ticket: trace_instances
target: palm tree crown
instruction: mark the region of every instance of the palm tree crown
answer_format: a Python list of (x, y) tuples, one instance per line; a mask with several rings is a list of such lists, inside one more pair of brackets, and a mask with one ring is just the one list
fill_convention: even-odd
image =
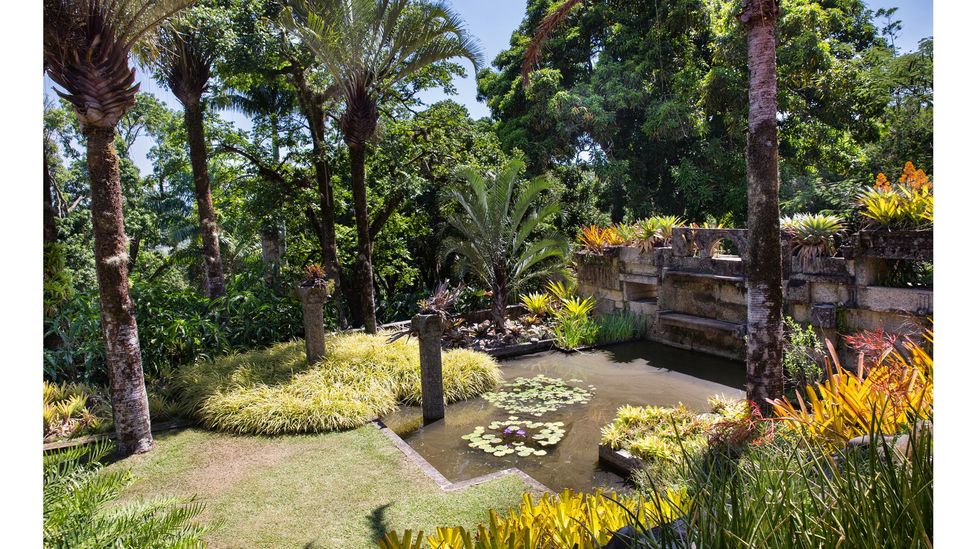
[(44, 69), (54, 82), (67, 92), (55, 91), (73, 105), (82, 123), (94, 127), (114, 127), (119, 120), (134, 104), (138, 86), (135, 82), (135, 71), (129, 66), (128, 57), (135, 43), (170, 16), (193, 2), (193, 0), (44, 0)]
[(479, 44), (465, 29), (462, 19), (444, 3), (410, 0), (290, 0), (280, 19), (284, 26), (298, 36), (330, 73), (348, 107), (341, 123), (347, 140), (361, 145), (374, 134), (378, 117), (376, 106), (378, 95), (397, 83), (405, 81), (426, 67), (438, 62), (458, 57), (469, 59), (476, 69), (481, 65), (482, 54)]

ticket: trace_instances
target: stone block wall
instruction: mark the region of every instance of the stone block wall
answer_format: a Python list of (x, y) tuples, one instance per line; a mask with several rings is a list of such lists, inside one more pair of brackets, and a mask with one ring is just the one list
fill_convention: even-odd
[[(577, 261), (579, 293), (596, 297), (599, 313), (626, 310), (644, 316), (648, 327), (646, 338), (674, 346), (742, 360), (745, 350), (746, 296), (742, 257), (717, 254), (719, 242), (725, 241), (744, 251), (747, 234), (744, 229), (675, 229), (672, 247), (663, 247), (644, 254), (636, 247), (612, 247), (600, 256), (578, 254)], [(918, 231), (855, 233), (852, 246), (843, 249), (843, 257), (826, 257), (803, 260), (791, 256), (789, 242), (784, 234), (784, 276), (785, 312), (800, 322), (814, 325), (823, 337), (831, 339), (846, 364), (856, 359), (846, 354), (839, 340), (840, 334), (881, 328), (892, 333), (913, 333), (932, 316), (932, 289), (896, 288), (879, 285), (893, 260), (931, 260), (931, 234)]]

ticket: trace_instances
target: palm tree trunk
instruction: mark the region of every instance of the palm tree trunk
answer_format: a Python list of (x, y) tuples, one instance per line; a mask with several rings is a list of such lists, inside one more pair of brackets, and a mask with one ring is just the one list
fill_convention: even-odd
[(144, 379), (136, 319), (129, 293), (127, 263), (127, 238), (124, 231), (123, 202), (118, 159), (114, 144), (115, 128), (88, 127), (84, 130), (87, 138), (87, 160), (91, 186), (91, 205), (95, 243), (96, 271), (99, 289), (101, 327), (106, 353), (114, 421), (120, 453), (125, 455), (150, 451), (155, 445), (151, 431), (148, 402)]
[(497, 335), (504, 335), (505, 323), (507, 316), (507, 300), (508, 294), (507, 281), (503, 279), (497, 279), (492, 290), (492, 315), (493, 321)]
[(201, 231), (203, 255), (205, 264), (206, 294), (210, 299), (224, 295), (225, 285), (220, 253), (217, 220), (213, 205), (211, 188), (209, 180), (203, 124), (203, 115), (201, 103), (197, 100), (185, 102), (184, 115), (190, 152), (191, 165), (194, 179), (198, 216)]
[(351, 171), (351, 179), (357, 232), (358, 250), (358, 261), (361, 266), (361, 296), (365, 328), (366, 332), (372, 334), (377, 332), (373, 283), (373, 276), (371, 260), (372, 248), (369, 226), (369, 221), (365, 177), (365, 144), (350, 143), (349, 148)]
[(312, 141), (313, 163), (320, 200), (321, 223), (320, 232), (323, 266), (334, 284), (332, 297), (337, 309), (337, 317), (340, 329), (347, 329), (348, 323), (344, 308), (344, 297), (340, 263), (338, 259), (336, 231), (336, 216), (331, 176), (326, 157), (325, 144), (325, 114), (322, 107), (322, 96), (314, 92), (306, 80), (303, 67), (295, 65), (291, 71), (292, 81), (298, 91), (299, 106), (309, 125)]
[(764, 414), (771, 411), (767, 399), (781, 397), (783, 392), (782, 257), (780, 239), (777, 113), (776, 95), (777, 91), (775, 27), (778, 9), (776, 0), (747, 0), (740, 18), (747, 28), (748, 63), (750, 72), (747, 159), (748, 198), (748, 248), (745, 268), (748, 306), (747, 319), (747, 398), (759, 405)]

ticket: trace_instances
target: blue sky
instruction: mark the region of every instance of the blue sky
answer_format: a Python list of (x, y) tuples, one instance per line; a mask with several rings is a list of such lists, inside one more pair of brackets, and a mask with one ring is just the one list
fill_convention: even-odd
[[(490, 63), (498, 53), (507, 48), (512, 31), (521, 23), (527, 0), (453, 0), (452, 4), (468, 24), (470, 30), (480, 41), (484, 50), (486, 63)], [(897, 46), (904, 51), (914, 50), (918, 41), (933, 34), (932, 0), (865, 0), (870, 9), (898, 7), (896, 17), (904, 22)], [(454, 79), (458, 94), (452, 98), (465, 105), (474, 119), (489, 115), (486, 105), (476, 101), (476, 85), (473, 71), (468, 67), (466, 79)], [(146, 77), (140, 72), (141, 90), (161, 97), (171, 108), (180, 109), (175, 97), (151, 79)], [(151, 172), (151, 167), (145, 156), (151, 143), (147, 137), (139, 139), (131, 151), (132, 157), (144, 175)], [(228, 111), (221, 115), (243, 129), (250, 129), (251, 121), (238, 113)], [(440, 90), (424, 92), (420, 98), (428, 104), (446, 97)], [(52, 83), (45, 77), (45, 89), (48, 94)]]

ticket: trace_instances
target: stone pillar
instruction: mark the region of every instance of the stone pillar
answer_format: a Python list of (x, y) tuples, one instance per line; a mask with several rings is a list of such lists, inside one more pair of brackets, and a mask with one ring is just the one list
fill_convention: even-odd
[(323, 305), (329, 294), (327, 286), (312, 286), (300, 285), (297, 290), (303, 306), (303, 315), (305, 338), (305, 348), (308, 363), (312, 364), (319, 361), (324, 355), (324, 324)]
[(412, 327), (418, 336), (421, 374), (423, 424), (428, 424), (444, 418), (445, 412), (441, 349), (441, 341), (443, 330), (441, 316), (434, 314), (418, 314), (412, 318)]

